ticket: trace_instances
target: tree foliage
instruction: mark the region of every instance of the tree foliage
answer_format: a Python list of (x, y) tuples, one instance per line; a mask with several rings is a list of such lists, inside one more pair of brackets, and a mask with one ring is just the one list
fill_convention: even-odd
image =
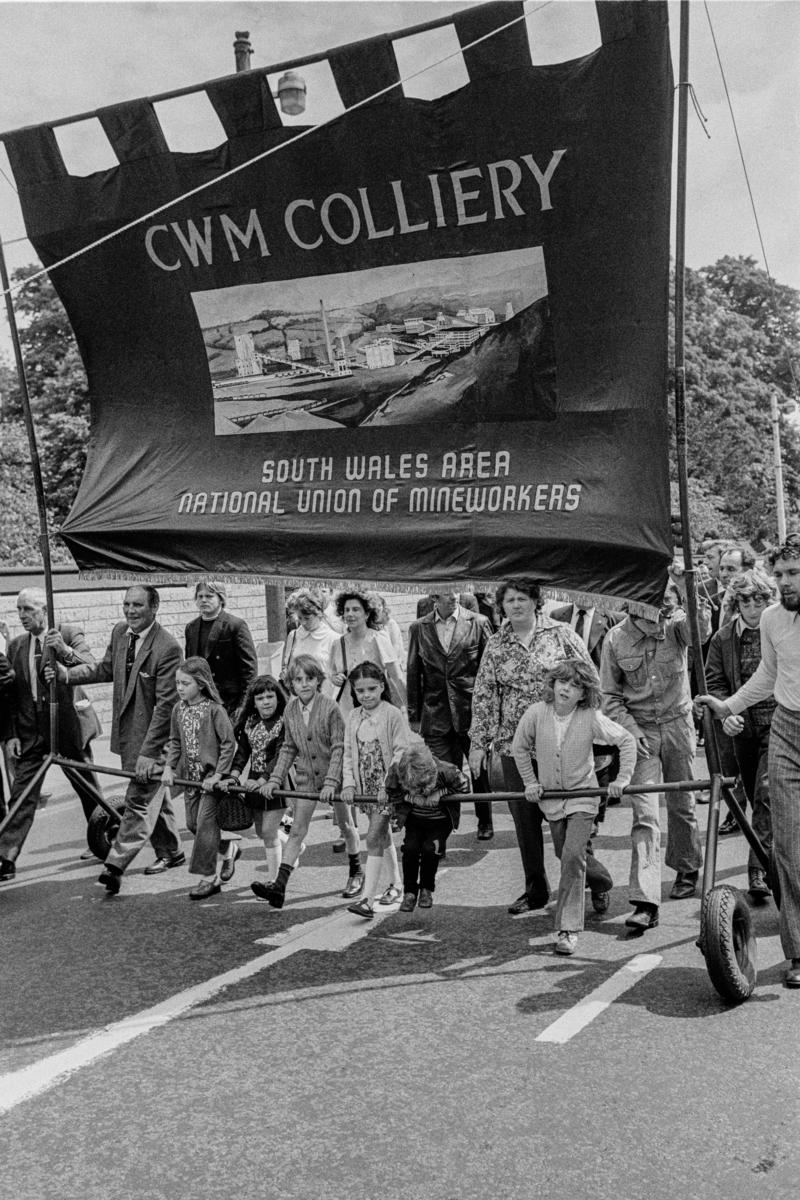
[[(693, 512), (692, 531), (697, 538), (712, 526), (722, 535), (736, 534), (759, 546), (776, 539), (777, 525), (771, 408), (771, 394), (777, 394), (782, 411), (795, 408), (790, 360), (800, 346), (800, 294), (792, 288), (774, 284), (752, 259), (727, 257), (700, 271), (686, 271), (686, 385), (689, 488), (702, 512)], [(787, 522), (796, 522), (800, 513), (800, 430), (783, 411), (780, 420)]]

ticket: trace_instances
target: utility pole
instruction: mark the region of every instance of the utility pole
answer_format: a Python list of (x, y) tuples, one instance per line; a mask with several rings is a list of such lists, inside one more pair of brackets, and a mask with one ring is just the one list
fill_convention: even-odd
[(783, 545), (786, 540), (786, 522), (783, 477), (782, 457), (780, 435), (780, 415), (777, 394), (771, 393), (771, 413), (773, 433), (773, 446), (777, 520), (778, 544)]

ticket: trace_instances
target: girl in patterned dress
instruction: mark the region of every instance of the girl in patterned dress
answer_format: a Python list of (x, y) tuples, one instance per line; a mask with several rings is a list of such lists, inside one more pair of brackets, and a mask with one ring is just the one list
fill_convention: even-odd
[[(265, 850), (268, 881), (274, 881), (277, 877), (281, 862), (280, 822), (287, 809), (286, 800), (266, 796), (264, 785), (275, 764), (284, 740), (284, 725), (283, 716), (286, 700), (279, 682), (272, 675), (259, 675), (249, 687), (236, 729), (237, 747), (230, 778), (223, 786), (237, 783), (245, 767), (249, 764), (248, 778), (244, 786), (250, 794), (245, 800), (254, 810), (255, 834), (262, 838)], [(250, 885), (256, 895), (260, 895), (263, 884), (256, 882)]]
[(398, 759), (408, 744), (410, 732), (404, 714), (390, 702), (387, 679), (380, 667), (368, 660), (353, 668), (348, 677), (355, 705), (347, 718), (344, 747), (342, 800), (350, 804), (356, 794), (376, 797), (377, 803), (358, 806), (370, 818), (366, 837), (367, 855), (363, 898), (347, 907), (349, 911), (368, 919), (374, 916), (373, 906), (384, 859), (388, 858), (392, 874), (391, 882), (378, 903), (389, 905), (401, 899), (401, 884), (397, 855), (392, 840), (390, 826), (391, 809), (386, 797), (385, 780), (390, 766)]
[(198, 786), (185, 791), (186, 825), (195, 836), (189, 872), (201, 875), (201, 882), (188, 894), (191, 900), (201, 900), (218, 893), (221, 889), (220, 872), (223, 860), (220, 850), (220, 834), (213, 791), (230, 769), (235, 751), (234, 733), (206, 660), (197, 656), (187, 659), (176, 671), (176, 687), (179, 699), (172, 711), (170, 736), (166, 750), (166, 760), (161, 779), (163, 786), (172, 787), (179, 762), (179, 777), (197, 782)]

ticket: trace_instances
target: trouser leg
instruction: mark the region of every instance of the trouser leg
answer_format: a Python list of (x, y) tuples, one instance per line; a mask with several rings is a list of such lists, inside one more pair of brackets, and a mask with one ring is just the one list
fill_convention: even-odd
[[(677, 872), (689, 873), (700, 870), (703, 859), (701, 838), (697, 822), (694, 793), (690, 791), (665, 793), (668, 822), (665, 864)], [(684, 718), (669, 722), (660, 727), (661, 737), (661, 761), (664, 782), (675, 782), (694, 779), (695, 737), (691, 716), (687, 714)]]
[[(752, 826), (765, 850), (769, 852), (772, 845), (768, 765), (770, 730), (767, 726), (735, 738), (735, 747), (738, 767), (752, 811)], [(748, 871), (764, 869), (751, 848), (748, 855)]]
[(216, 799), (212, 793), (205, 792), (200, 789), (194, 789), (197, 794), (195, 813), (195, 836), (189, 868), (189, 873), (196, 874), (206, 877), (215, 876), (217, 869), (217, 855), (220, 850), (220, 832), (216, 812)]
[[(629, 897), (632, 904), (643, 903), (659, 906), (661, 890), (660, 836), (659, 807), (658, 793), (630, 793), (632, 812), (632, 852), (629, 882)], [(661, 768), (659, 756), (660, 740), (657, 730), (645, 730), (650, 756), (646, 758), (638, 757), (630, 786), (655, 784), (660, 781)]]
[(439, 861), (439, 857), (444, 848), (450, 827), (449, 821), (445, 818), (439, 818), (425, 822), (427, 827), (423, 830), (422, 841), (420, 849), (420, 887), (435, 892), (435, 879)]
[[(538, 907), (547, 902), (550, 891), (544, 865), (544, 849), (542, 829), (543, 816), (539, 804), (532, 804), (524, 798), (507, 802), (514, 822), (525, 878), (525, 892), (531, 905)], [(505, 789), (511, 792), (524, 792), (524, 786), (513, 757), (503, 755), (501, 761)]]
[(420, 862), (423, 838), (423, 832), (414, 820), (413, 815), (409, 814), (404, 827), (404, 839), (401, 852), (403, 875), (403, 889), (405, 893), (411, 893), (417, 896), (419, 889), (419, 880)]
[[(13, 862), (17, 859), (33, 823), (41, 792), (44, 776), (36, 784), (11, 819), (0, 837), (0, 858)], [(46, 758), (47, 750), (43, 743), (37, 742), (36, 745), (16, 760), (16, 769), (9, 802), (12, 807), (39, 770)]]
[(119, 829), (105, 862), (121, 871), (126, 869), (150, 838), (158, 858), (173, 858), (180, 852), (180, 846), (177, 825), (170, 801), (161, 792), (157, 781), (141, 784), (134, 780), (129, 785), (125, 795), (125, 805)]
[(778, 706), (773, 717), (769, 743), (769, 784), (771, 807), (774, 861), (781, 892), (780, 917), (780, 936), (784, 954), (790, 959), (800, 959), (800, 802), (800, 715)]
[(557, 931), (579, 932), (584, 926), (584, 897), (586, 878), (586, 844), (594, 819), (594, 814), (574, 813), (563, 819), (549, 822), (555, 851), (561, 862), (561, 869), (553, 928)]

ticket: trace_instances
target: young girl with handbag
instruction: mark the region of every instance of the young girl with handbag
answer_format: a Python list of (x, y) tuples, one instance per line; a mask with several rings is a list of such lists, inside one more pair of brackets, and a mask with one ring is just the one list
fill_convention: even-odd
[(189, 894), (190, 899), (200, 901), (221, 891), (220, 874), (223, 860), (214, 789), (230, 769), (235, 750), (233, 729), (214, 682), (209, 665), (204, 658), (195, 656), (187, 659), (176, 671), (176, 686), (179, 698), (172, 711), (170, 737), (166, 749), (166, 760), (161, 779), (162, 786), (172, 787), (176, 768), (180, 762), (179, 777), (197, 782), (197, 786), (185, 791), (186, 825), (195, 838), (188, 872), (201, 875), (201, 881)]
[(384, 859), (388, 860), (392, 878), (379, 903), (389, 905), (401, 899), (401, 883), (397, 856), (390, 830), (390, 812), (384, 783), (389, 768), (400, 756), (408, 744), (410, 731), (404, 714), (390, 702), (386, 678), (380, 667), (367, 660), (349, 673), (349, 683), (358, 706), (349, 713), (345, 729), (342, 800), (350, 805), (356, 794), (375, 797), (376, 803), (357, 806), (370, 818), (366, 838), (367, 855), (363, 898), (349, 906), (349, 911), (370, 920), (374, 915), (373, 906)]
[[(275, 765), (284, 741), (284, 723), (283, 716), (286, 702), (280, 682), (270, 675), (259, 675), (249, 687), (236, 729), (237, 747), (229, 779), (222, 784), (224, 788), (238, 784), (242, 773), (249, 763), (249, 774), (244, 786), (247, 792), (244, 801), (252, 811), (256, 835), (263, 840), (266, 860), (268, 881), (273, 882), (277, 877), (281, 862), (282, 843), (279, 835), (281, 820), (287, 809), (286, 800), (265, 796), (265, 784)], [(250, 885), (255, 894), (263, 898), (264, 884), (257, 882)]]

